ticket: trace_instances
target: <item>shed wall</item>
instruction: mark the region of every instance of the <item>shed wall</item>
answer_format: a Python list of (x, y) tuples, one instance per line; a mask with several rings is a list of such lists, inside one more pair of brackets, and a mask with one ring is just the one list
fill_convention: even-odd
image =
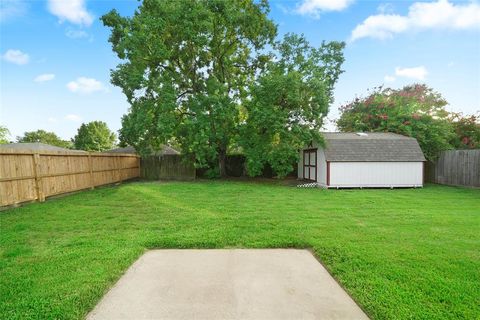
[(318, 150), (317, 148), (317, 182), (322, 186), (326, 186), (327, 182), (327, 169), (324, 149), (319, 148)]
[(330, 187), (418, 187), (423, 186), (423, 162), (330, 162)]
[(317, 162), (317, 174), (316, 181), (321, 185), (325, 186), (326, 184), (326, 168), (325, 153), (323, 149), (319, 147), (318, 148), (318, 143), (314, 142), (311, 147), (307, 148), (300, 150), (299, 157), (299, 159), (297, 171), (297, 177), (300, 179), (304, 179), (303, 172), (303, 150), (308, 149), (317, 148), (316, 156)]

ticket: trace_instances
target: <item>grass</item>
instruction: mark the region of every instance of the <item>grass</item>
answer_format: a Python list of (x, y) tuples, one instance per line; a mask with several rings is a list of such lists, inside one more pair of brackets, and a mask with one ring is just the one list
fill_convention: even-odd
[(130, 265), (148, 248), (278, 248), (282, 247), (310, 248), (335, 277), (373, 319), (471, 319), (480, 318), (480, 190), (428, 185), (425, 189), (385, 190), (334, 190), (300, 189), (276, 185), (232, 182), (208, 182), (180, 183), (134, 183), (88, 191), (62, 198), (0, 212), (0, 319), (78, 319), (84, 317)]

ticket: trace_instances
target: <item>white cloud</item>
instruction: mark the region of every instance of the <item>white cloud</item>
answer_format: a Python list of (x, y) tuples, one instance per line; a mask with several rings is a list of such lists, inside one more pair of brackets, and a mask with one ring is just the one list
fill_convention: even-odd
[(439, 0), (438, 2), (426, 3), (417, 2), (410, 6), (408, 15), (411, 21), (415, 23), (417, 26), (427, 28), (443, 28), (464, 29), (474, 27), (480, 28), (480, 4), (472, 2), (465, 5), (455, 5), (447, 1), (449, 0)]
[(28, 8), (28, 7), (25, 1), (21, 0), (1, 0), (0, 3), (0, 22), (3, 22), (12, 18), (22, 16), (27, 12)]
[(6, 51), (6, 53), (1, 57), (5, 60), (12, 63), (20, 65), (24, 65), (28, 63), (29, 61), (29, 55), (19, 50), (10, 49)]
[(384, 77), (384, 81), (387, 82), (393, 82), (397, 79), (393, 76), (387, 75)]
[(413, 3), (409, 8), (407, 16), (383, 13), (370, 16), (366, 19), (353, 30), (350, 39), (352, 41), (366, 37), (381, 39), (391, 38), (396, 34), (409, 31), (433, 29), (450, 29), (454, 30), (471, 29), (475, 29), (480, 30), (480, 4), (473, 2), (462, 4), (454, 4), (447, 1), (449, 0), (439, 0), (435, 2), (428, 3), (420, 2)]
[(51, 117), (50, 117), (47, 119), (49, 123), (56, 123), (58, 121), (57, 118)]
[(38, 76), (33, 80), (36, 82), (44, 82), (53, 80), (55, 77), (55, 75), (53, 74), (42, 74)]
[(303, 0), (303, 2), (299, 4), (295, 10), (296, 13), (304, 15), (311, 15), (317, 18), (321, 12), (330, 11), (341, 11), (347, 8), (354, 0)]
[(427, 69), (423, 66), (418, 66), (420, 67), (404, 68), (399, 67), (395, 68), (395, 75), (399, 77), (404, 77), (419, 80), (424, 80), (426, 77), (428, 73)]
[(73, 39), (86, 38), (89, 36), (88, 33), (82, 30), (76, 30), (69, 28), (68, 27), (65, 33), (66, 36)]
[(74, 114), (69, 114), (65, 116), (65, 119), (71, 121), (76, 122), (80, 122), (82, 119), (82, 117), (78, 115)]
[(67, 84), (67, 88), (71, 91), (77, 93), (86, 93), (84, 94), (92, 93), (98, 91), (106, 91), (106, 89), (104, 85), (99, 81), (92, 78), (80, 77), (73, 81), (72, 81)]
[(48, 8), (51, 13), (59, 18), (61, 22), (68, 21), (75, 24), (88, 26), (92, 24), (93, 20), (92, 14), (87, 11), (84, 0), (48, 0)]
[(378, 14), (380, 15), (369, 16), (362, 24), (357, 26), (352, 32), (351, 39), (353, 41), (365, 37), (370, 37), (374, 38), (381, 39), (391, 38), (394, 33), (399, 33), (407, 30), (408, 26), (408, 19), (402, 16), (396, 15), (392, 15)]

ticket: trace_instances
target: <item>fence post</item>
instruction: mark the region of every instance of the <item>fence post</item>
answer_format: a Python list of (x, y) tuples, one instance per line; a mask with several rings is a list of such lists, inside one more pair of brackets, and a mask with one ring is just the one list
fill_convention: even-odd
[(136, 161), (137, 169), (137, 175), (138, 177), (142, 177), (142, 173), (141, 168), (142, 170), (141, 164), (141, 160), (140, 156), (137, 155), (136, 157), (137, 163)]
[(32, 154), (33, 158), (33, 166), (35, 181), (35, 187), (36, 191), (37, 199), (40, 202), (44, 202), (45, 198), (44, 193), (42, 189), (42, 182), (40, 174), (40, 154), (38, 153), (34, 153)]
[(92, 161), (91, 152), (88, 152), (88, 161), (89, 165), (90, 179), (90, 189), (94, 190), (94, 186), (93, 171), (93, 165)]
[(117, 177), (119, 181), (120, 184), (122, 181), (120, 165), (120, 158), (121, 157), (117, 156), (115, 158), (115, 166), (117, 170)]

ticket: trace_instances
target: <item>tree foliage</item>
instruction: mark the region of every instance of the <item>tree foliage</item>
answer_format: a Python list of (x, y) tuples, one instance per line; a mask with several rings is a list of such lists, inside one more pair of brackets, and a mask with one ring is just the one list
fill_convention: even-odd
[(37, 142), (64, 148), (71, 148), (73, 144), (69, 141), (63, 140), (53, 132), (48, 132), (44, 130), (40, 129), (38, 130), (29, 132), (25, 132), (22, 137), (17, 137), (17, 141), (21, 143), (33, 143)]
[(122, 120), (121, 140), (144, 152), (152, 146), (156, 148), (174, 138), (179, 144), (183, 153), (194, 157), (198, 166), (207, 166), (217, 159), (222, 169), (227, 150), (232, 141), (238, 120), (239, 109), (248, 85), (256, 71), (255, 65), (261, 55), (257, 52), (273, 39), (276, 30), (274, 25), (266, 16), (268, 9), (266, 2), (209, 0), (205, 1), (166, 1), (144, 0), (132, 18), (122, 17), (114, 10), (102, 17), (103, 23), (113, 29), (109, 40), (119, 58), (125, 60), (112, 73), (112, 83), (122, 88), (131, 106), (131, 110)]
[(93, 121), (88, 123), (82, 123), (73, 139), (75, 149), (89, 151), (103, 151), (111, 149), (115, 146), (116, 139), (116, 135), (110, 130), (105, 122), (101, 121)]
[(450, 120), (453, 126), (454, 131), (455, 135), (451, 143), (456, 149), (475, 149), (480, 148), (480, 113), (476, 115), (472, 115), (464, 116), (460, 113), (450, 113)]
[(8, 137), (10, 134), (10, 133), (7, 127), (3, 126), (0, 126), (0, 144), (5, 144), (9, 143)]
[(275, 43), (276, 56), (268, 62), (264, 71), (252, 86), (251, 94), (252, 99), (245, 104), (246, 110), (246, 119), (242, 129), (240, 142), (247, 158), (247, 169), (250, 175), (259, 175), (264, 165), (268, 163), (279, 176), (284, 176), (293, 170), (293, 165), (298, 157), (298, 150), (313, 140), (321, 141), (320, 132), (323, 122), (323, 118), (328, 114), (328, 106), (333, 100), (333, 91), (334, 85), (341, 73), (341, 65), (343, 61), (342, 51), (345, 44), (336, 42), (324, 43), (317, 49), (310, 46), (304, 37), (291, 34), (287, 34), (282, 42)]
[(360, 131), (365, 132), (392, 132), (413, 137), (417, 139), (427, 159), (431, 160), (435, 159), (440, 151), (452, 148), (451, 142), (454, 137), (452, 126), (448, 118), (449, 114), (445, 109), (447, 102), (441, 95), (425, 85), (417, 84), (406, 86), (402, 89), (376, 88), (366, 98), (358, 98), (344, 106), (340, 107), (341, 115), (337, 122), (337, 126), (341, 131), (348, 132)]
[[(267, 1), (239, 0), (168, 1), (144, 0), (132, 17), (123, 17), (113, 10), (101, 18), (104, 24), (111, 28), (110, 42), (114, 51), (122, 61), (112, 72), (112, 83), (122, 89), (132, 107), (122, 119), (120, 142), (132, 145), (142, 153), (165, 144), (175, 143), (181, 147), (182, 153), (194, 159), (198, 167), (217, 167), (220, 175), (225, 175), (225, 156), (233, 148), (238, 148), (242, 135), (255, 126), (245, 126), (246, 121), (260, 121), (260, 116), (249, 116), (248, 111), (255, 113), (261, 101), (269, 102), (271, 109), (275, 105), (274, 96), (260, 97), (270, 88), (278, 92), (277, 97), (282, 95), (281, 91), (292, 82), (300, 89), (310, 93), (313, 89), (327, 90), (331, 85), (314, 82), (328, 81), (325, 76), (328, 72), (321, 73), (324, 78), (315, 80), (301, 79), (301, 77), (317, 77), (320, 71), (286, 71), (281, 75), (281, 64), (273, 61), (274, 55), (268, 53), (268, 49), (275, 47), (276, 26), (267, 16), (269, 9)], [(284, 43), (283, 66), (287, 67), (297, 64), (296, 68), (301, 69), (301, 64), (311, 65), (320, 60), (317, 56), (327, 49), (327, 44), (316, 52), (299, 39)], [(264, 160), (259, 152), (254, 150), (244, 143), (252, 162), (266, 163), (272, 159), (274, 150)], [(275, 150), (280, 155), (286, 154), (288, 158), (298, 143), (286, 145), (286, 138), (281, 143), (289, 152), (279, 152), (279, 145)], [(296, 141), (309, 138), (308, 134), (293, 130), (290, 139)], [(319, 94), (315, 93), (315, 97), (328, 104), (330, 92)], [(309, 98), (294, 98), (288, 104), (305, 103)], [(292, 111), (310, 110), (307, 106), (289, 106)], [(322, 118), (312, 121), (314, 114), (297, 116), (308, 118), (310, 122), (320, 122)], [(282, 82), (282, 89), (272, 88), (273, 82)], [(310, 107), (312, 113), (319, 115), (320, 111)], [(262, 139), (258, 134), (250, 134), (257, 139)], [(258, 166), (252, 167), (252, 173), (256, 173)], [(254, 92), (256, 85), (264, 86)], [(280, 125), (281, 120), (270, 120)], [(285, 52), (289, 49), (297, 52)], [(255, 101), (256, 107), (249, 101)], [(300, 53), (301, 49), (309, 52)]]

